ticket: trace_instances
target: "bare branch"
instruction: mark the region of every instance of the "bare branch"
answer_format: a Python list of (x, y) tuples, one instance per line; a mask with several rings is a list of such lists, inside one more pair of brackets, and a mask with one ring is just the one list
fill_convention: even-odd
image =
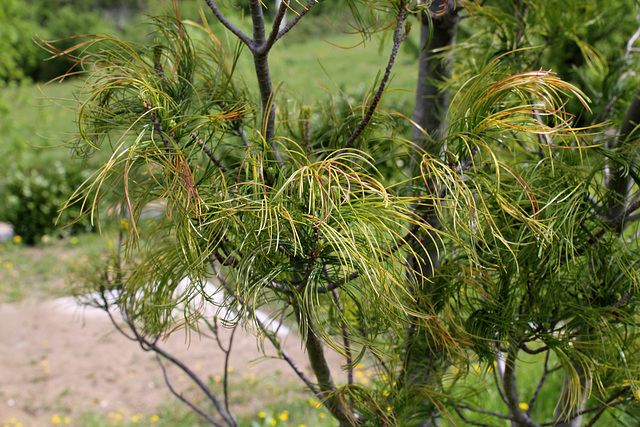
[(250, 50), (254, 50), (254, 42), (245, 34), (231, 23), (221, 12), (213, 0), (205, 0), (207, 4), (210, 8), (218, 20), (249, 48)]
[(191, 402), (175, 390), (172, 385), (168, 377), (166, 369), (161, 357), (157, 352), (156, 354), (156, 358), (162, 370), (165, 383), (169, 389), (171, 393), (188, 406), (195, 412), (206, 419), (212, 424), (217, 427), (224, 427), (215, 421), (212, 417), (207, 414), (196, 405)]
[[(349, 366), (347, 374), (348, 376), (348, 384), (353, 384), (353, 369), (351, 366), (353, 360), (352, 359), (351, 344), (347, 327), (345, 320), (341, 320), (341, 327), (345, 352), (345, 356), (348, 367)], [(336, 289), (332, 293), (335, 302), (341, 314), (342, 314), (344, 310), (341, 302), (339, 293)]]
[(519, 404), (520, 402), (518, 397), (516, 377), (516, 372), (517, 348), (511, 348), (507, 354), (507, 357), (505, 361), (505, 369), (503, 381), (505, 395), (509, 409), (514, 421), (520, 426), (527, 427), (539, 427), (539, 425), (530, 418), (529, 414), (520, 408)]
[(478, 413), (486, 414), (489, 415), (494, 416), (498, 418), (509, 420), (512, 420), (512, 417), (510, 416), (495, 412), (476, 408), (469, 406), (465, 404), (454, 404), (454, 408), (458, 408), (465, 409)]
[(226, 282), (226, 278), (222, 276), (219, 270), (213, 262), (210, 262), (215, 275), (220, 280), (221, 284), (230, 295), (239, 303), (246, 308), (264, 335), (271, 343), (277, 351), (280, 358), (286, 362), (296, 374), (315, 395), (320, 399), (321, 397), (321, 392), (317, 387), (304, 373), (294, 360), (282, 346), (280, 342), (277, 339), (276, 335), (269, 330), (254, 314), (253, 316), (254, 311), (252, 307), (245, 302)]
[(318, 0), (309, 0), (304, 9), (296, 14), (296, 17), (293, 19), (278, 33), (275, 41), (279, 40), (282, 37), (296, 25), (302, 17), (308, 13), (313, 5), (320, 3)]
[(192, 139), (194, 139), (198, 145), (200, 145), (203, 150), (212, 161), (215, 164), (223, 170), (226, 171), (227, 169), (220, 159), (215, 156), (211, 150), (199, 136), (193, 131), (190, 135)]
[(529, 408), (531, 409), (534, 405), (544, 384), (546, 381), (548, 374), (553, 372), (561, 368), (561, 366), (557, 366), (551, 369), (548, 369), (548, 365), (550, 353), (549, 349), (547, 347), (547, 352), (545, 356), (544, 366), (544, 370), (536, 389), (529, 402)]
[(265, 53), (269, 51), (273, 46), (277, 40), (280, 27), (285, 16), (286, 12), (289, 7), (290, 0), (281, 0), (280, 7), (272, 25), (272, 30), (269, 36), (266, 41), (262, 46), (258, 46), (256, 50), (261, 53)]
[(408, 35), (408, 29), (403, 32), (403, 28), (407, 13), (406, 8), (406, 3), (403, 1), (398, 5), (399, 9), (397, 17), (395, 32), (394, 42), (391, 54), (383, 77), (368, 109), (363, 119), (352, 135), (349, 138), (344, 145), (344, 148), (350, 148), (368, 124), (373, 116), (381, 100), (395, 62), (400, 44), (405, 40)]

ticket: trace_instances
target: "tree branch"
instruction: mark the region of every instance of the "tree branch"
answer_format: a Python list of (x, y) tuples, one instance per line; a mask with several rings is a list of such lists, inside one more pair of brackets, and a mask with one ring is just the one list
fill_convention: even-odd
[(505, 363), (505, 369), (503, 381), (505, 397), (506, 397), (509, 410), (513, 417), (513, 419), (519, 426), (526, 427), (539, 427), (539, 425), (532, 420), (527, 412), (524, 411), (520, 408), (517, 387), (516, 374), (517, 348), (513, 348), (508, 351)]
[(403, 1), (398, 5), (399, 9), (397, 16), (393, 48), (383, 77), (368, 109), (362, 121), (344, 145), (344, 148), (350, 148), (365, 128), (369, 123), (375, 112), (381, 99), (389, 79), (398, 51), (400, 44), (405, 40), (408, 35), (408, 27), (403, 34), (403, 26), (406, 19), (406, 3)]
[(166, 369), (161, 357), (157, 352), (156, 354), (156, 358), (162, 370), (165, 383), (171, 393), (188, 406), (195, 412), (204, 418), (212, 424), (217, 427), (224, 427), (215, 421), (212, 417), (207, 414), (196, 405), (191, 402), (185, 398), (179, 393), (174, 389), (168, 377)]
[(216, 5), (213, 0), (205, 0), (207, 4), (214, 14), (218, 20), (249, 48), (250, 50), (254, 50), (254, 42), (245, 34), (231, 23), (221, 12)]
[[(605, 215), (607, 219), (614, 220), (623, 215), (627, 207), (627, 202), (629, 194), (633, 181), (626, 166), (619, 163), (610, 164), (606, 171), (606, 185), (611, 194), (609, 203), (606, 207), (607, 211)], [(612, 149), (624, 149), (628, 147), (639, 138), (640, 134), (637, 130), (637, 127), (640, 122), (640, 89), (635, 95), (628, 109), (618, 137), (612, 144), (608, 144), (607, 148)], [(636, 156), (635, 150), (627, 150), (622, 156), (622, 161), (628, 165)]]

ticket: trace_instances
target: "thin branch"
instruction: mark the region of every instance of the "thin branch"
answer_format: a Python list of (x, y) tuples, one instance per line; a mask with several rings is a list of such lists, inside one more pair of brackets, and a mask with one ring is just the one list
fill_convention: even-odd
[(262, 322), (253, 314), (254, 310), (226, 283), (226, 279), (221, 273), (214, 263), (210, 262), (212, 268), (216, 277), (220, 280), (221, 284), (229, 294), (235, 298), (239, 303), (247, 309), (260, 329), (269, 340), (277, 351), (280, 358), (286, 362), (311, 391), (319, 398), (321, 398), (321, 392), (317, 387), (304, 373), (294, 360), (281, 345), (281, 344)]
[(255, 47), (259, 53), (265, 53), (271, 50), (273, 46), (278, 39), (279, 30), (283, 20), (289, 7), (290, 0), (281, 0), (280, 7), (272, 25), (272, 29), (270, 34), (266, 41), (263, 45)]
[(344, 148), (350, 148), (365, 128), (369, 123), (375, 112), (381, 99), (387, 84), (401, 43), (405, 40), (408, 35), (408, 28), (403, 33), (403, 26), (406, 19), (406, 3), (403, 1), (398, 5), (399, 9), (397, 18), (393, 48), (383, 77), (368, 109), (362, 121), (344, 145)]
[(489, 424), (488, 424), (472, 421), (466, 418), (462, 413), (459, 408), (455, 405), (453, 406), (454, 410), (458, 416), (462, 419), (462, 421), (469, 425), (472, 425), (484, 427), (493, 427)]
[(495, 412), (476, 408), (469, 406), (465, 404), (454, 404), (454, 408), (458, 408), (465, 409), (478, 413), (480, 413), (490, 415), (499, 418), (508, 420), (512, 420), (512, 417), (510, 416)]
[(520, 408), (517, 387), (516, 374), (517, 348), (513, 348), (508, 351), (506, 360), (505, 361), (505, 369), (503, 381), (505, 395), (509, 410), (513, 417), (512, 419), (520, 426), (527, 427), (539, 427), (539, 425), (532, 420), (527, 412), (524, 411)]
[(508, 401), (504, 393), (502, 385), (502, 381), (498, 378), (497, 368), (492, 370), (494, 378), (494, 379), (497, 389), (498, 392), (503, 402), (508, 405)]
[(550, 370), (548, 369), (548, 365), (550, 354), (548, 347), (547, 352), (545, 356), (544, 366), (544, 370), (536, 389), (529, 402), (529, 409), (533, 408), (534, 405), (544, 384), (546, 381), (548, 374), (556, 370), (560, 369), (560, 365)]
[[(585, 427), (590, 427), (595, 426), (595, 424), (604, 413), (606, 410), (613, 406), (616, 406), (625, 402), (625, 400), (620, 400), (622, 401), (602, 405), (601, 407), (590, 421)], [(620, 390), (623, 391), (625, 390)]]
[(295, 18), (293, 19), (281, 30), (278, 33), (275, 41), (279, 40), (282, 37), (293, 28), (301, 18), (309, 12), (312, 6), (320, 2), (317, 0), (309, 0), (303, 10), (297, 13)]
[(162, 370), (165, 383), (169, 389), (171, 393), (188, 406), (195, 412), (206, 419), (215, 426), (220, 427), (224, 427), (215, 421), (212, 417), (207, 414), (196, 405), (191, 402), (185, 398), (179, 393), (174, 389), (168, 377), (166, 369), (161, 357), (157, 352), (156, 354), (156, 358)]
[(222, 24), (228, 29), (239, 39), (251, 50), (255, 49), (254, 48), (254, 42), (245, 34), (239, 29), (232, 24), (221, 12), (216, 5), (213, 0), (205, 0), (207, 4), (221, 24)]
[[(348, 367), (349, 366), (347, 374), (348, 378), (348, 384), (352, 385), (354, 381), (353, 375), (353, 369), (351, 365), (353, 360), (352, 357), (351, 344), (348, 331), (346, 322), (341, 318), (341, 329), (345, 351), (345, 356)], [(332, 293), (335, 302), (341, 314), (343, 314), (344, 310), (340, 298), (339, 292), (335, 289)]]
[(228, 170), (221, 160), (216, 157), (211, 150), (199, 136), (193, 131), (190, 135), (192, 139), (194, 139), (198, 145), (200, 145), (203, 150), (212, 161), (215, 164), (221, 169), (225, 171)]
[(528, 347), (527, 347), (525, 342), (522, 342), (519, 347), (521, 349), (526, 353), (532, 355), (536, 355), (549, 350), (549, 347), (545, 346), (539, 348), (535, 350), (533, 350)]
[(625, 53), (624, 58), (627, 59), (632, 51), (634, 51), (633, 45), (640, 35), (640, 26), (631, 37), (628, 42), (627, 44)]
[(157, 346), (158, 337), (150, 342), (144, 336), (138, 332), (137, 328), (128, 314), (125, 314), (127, 323), (132, 332), (134, 333), (141, 347), (145, 351), (151, 351), (170, 361), (187, 375), (204, 393), (215, 406), (221, 417), (231, 426), (235, 427), (237, 424), (233, 416), (224, 409), (218, 399), (202, 380), (188, 367), (180, 360), (160, 347)]
[(229, 361), (231, 353), (234, 337), (238, 326), (237, 322), (232, 329), (231, 335), (229, 339), (227, 350), (225, 353), (224, 367), (223, 388), (224, 392), (223, 393), (225, 400), (225, 407), (228, 412), (229, 410), (229, 402), (228, 383), (229, 365)]
[[(541, 424), (539, 426), (550, 426), (555, 425), (559, 423), (565, 423), (583, 415), (594, 412), (598, 413), (597, 414), (592, 421), (596, 420), (601, 416), (603, 411), (611, 407), (619, 405), (627, 402), (627, 399), (623, 399), (616, 402), (614, 401), (623, 395), (628, 391), (628, 388), (623, 388), (614, 394), (601, 405), (600, 405), (576, 412), (569, 417), (554, 421)], [(594, 425), (591, 421), (586, 427)]]

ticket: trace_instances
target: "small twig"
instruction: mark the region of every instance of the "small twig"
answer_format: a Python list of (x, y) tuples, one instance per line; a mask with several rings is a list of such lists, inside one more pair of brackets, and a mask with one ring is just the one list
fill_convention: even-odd
[(463, 415), (458, 406), (459, 405), (454, 405), (454, 410), (458, 416), (462, 419), (462, 421), (469, 425), (472, 425), (484, 427), (492, 427), (492, 425), (478, 422), (472, 421), (468, 419)]
[(320, 390), (317, 387), (304, 373), (301, 368), (299, 368), (297, 364), (281, 345), (277, 339), (259, 319), (253, 315), (254, 311), (226, 282), (226, 277), (222, 276), (219, 270), (213, 262), (209, 262), (216, 276), (220, 281), (225, 290), (249, 311), (249, 315), (253, 316), (254, 320), (260, 329), (265, 335), (276, 349), (280, 358), (286, 362), (296, 374), (315, 395), (321, 398)]
[(254, 44), (252, 40), (245, 34), (231, 23), (221, 12), (216, 5), (213, 0), (205, 0), (207, 4), (221, 24), (222, 24), (228, 29), (239, 39), (252, 50), (254, 48)]
[(218, 412), (228, 425), (234, 427), (238, 426), (233, 416), (224, 409), (218, 399), (202, 380), (188, 367), (180, 360), (163, 349), (157, 346), (159, 336), (151, 341), (147, 340), (143, 335), (139, 333), (131, 317), (128, 313), (122, 313), (126, 316), (125, 320), (136, 338), (142, 349), (147, 352), (151, 351), (171, 362), (186, 374), (204, 393), (215, 406)]
[(633, 46), (635, 42), (640, 36), (640, 26), (634, 33), (629, 40), (626, 46), (626, 49), (624, 57), (626, 59), (628, 58), (631, 52), (635, 50)]
[(212, 161), (215, 164), (222, 170), (227, 171), (227, 169), (220, 159), (215, 156), (211, 150), (199, 136), (193, 131), (190, 135), (192, 139), (194, 139), (198, 145), (200, 145), (203, 150)]
[(272, 26), (272, 30), (269, 36), (265, 42), (262, 46), (257, 46), (256, 50), (261, 53), (265, 53), (269, 51), (273, 46), (279, 37), (278, 36), (280, 27), (288, 9), (290, 0), (281, 0), (280, 7), (274, 20)]
[(309, 12), (312, 6), (320, 2), (317, 0), (309, 0), (303, 10), (297, 13), (295, 18), (290, 21), (283, 29), (279, 31), (275, 40), (276, 41), (282, 37), (293, 28), (301, 18)]
[[(621, 401), (613, 403), (606, 403), (600, 407), (600, 408), (596, 413), (592, 419), (590, 421), (585, 427), (590, 427), (595, 426), (595, 424), (598, 420), (604, 413), (607, 409), (613, 406), (616, 406), (625, 402), (625, 400), (621, 400)], [(617, 392), (620, 393), (618, 397), (625, 391), (624, 389)]]
[(394, 42), (391, 54), (384, 75), (364, 117), (359, 125), (354, 132), (349, 138), (344, 145), (344, 148), (350, 148), (365, 128), (369, 123), (375, 112), (381, 99), (387, 84), (401, 43), (405, 40), (408, 35), (408, 29), (403, 33), (402, 28), (406, 19), (406, 3), (402, 0), (398, 6), (399, 8), (396, 25)]
[(508, 401), (504, 393), (503, 389), (502, 380), (498, 378), (498, 376), (497, 369), (492, 370), (497, 390), (503, 402), (508, 405)]
[(525, 342), (522, 342), (519, 347), (521, 349), (526, 353), (532, 355), (536, 355), (538, 354), (549, 350), (550, 349), (546, 346), (541, 347), (535, 350), (533, 350), (528, 347), (527, 347)]
[(513, 418), (510, 416), (506, 415), (492, 411), (475, 408), (465, 404), (454, 404), (454, 408), (459, 408), (469, 410), (474, 412), (479, 413), (485, 414), (497, 417), (503, 419), (510, 420)]
[(548, 374), (552, 372), (561, 368), (561, 366), (558, 366), (549, 370), (548, 365), (550, 354), (548, 347), (547, 352), (545, 356), (544, 366), (544, 370), (536, 389), (529, 402), (529, 412), (534, 405), (544, 384), (546, 381)]
[[(353, 360), (352, 357), (351, 344), (347, 327), (345, 320), (341, 320), (341, 327), (343, 339), (345, 350), (345, 358), (348, 366), (349, 366), (347, 374), (348, 378), (348, 384), (352, 385), (354, 381), (353, 367), (351, 365)], [(343, 314), (344, 309), (341, 302), (340, 297), (338, 290), (333, 290), (332, 293), (333, 298), (341, 314)]]
[(165, 383), (169, 389), (171, 393), (188, 406), (195, 412), (206, 419), (215, 426), (220, 427), (224, 427), (215, 421), (212, 417), (207, 414), (197, 406), (184, 397), (174, 389), (168, 377), (166, 369), (161, 357), (157, 352), (156, 354), (156, 358), (162, 370)]
[[(561, 423), (565, 423), (583, 415), (594, 412), (598, 413), (596, 417), (594, 417), (595, 422), (602, 414), (600, 412), (605, 410), (611, 407), (619, 405), (624, 403), (628, 400), (624, 399), (616, 402), (613, 402), (620, 397), (628, 391), (626, 387), (617, 392), (604, 402), (603, 404), (574, 413), (569, 417), (554, 421), (541, 424), (539, 426), (550, 426), (555, 425)], [(593, 426), (595, 424), (591, 424), (594, 420), (590, 420), (592, 421), (585, 427)]]
[(231, 353), (234, 337), (238, 326), (237, 322), (232, 329), (228, 344), (227, 350), (225, 352), (224, 371), (223, 384), (223, 388), (224, 392), (223, 393), (225, 401), (225, 408), (229, 413), (229, 398), (228, 387), (229, 361)]

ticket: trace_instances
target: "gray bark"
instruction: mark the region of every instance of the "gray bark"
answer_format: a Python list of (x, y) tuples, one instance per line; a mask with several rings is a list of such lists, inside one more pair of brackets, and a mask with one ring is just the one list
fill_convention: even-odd
[(422, 130), (416, 127), (413, 131), (413, 140), (418, 146), (426, 148), (430, 152), (430, 148), (425, 146), (429, 139), (436, 140), (443, 136), (444, 128), (444, 116), (447, 110), (449, 102), (449, 93), (440, 89), (439, 84), (451, 76), (451, 61), (445, 56), (438, 55), (442, 50), (455, 45), (459, 17), (453, 0), (439, 0), (432, 3), (430, 10), (435, 14), (448, 1), (448, 10), (443, 16), (436, 16), (430, 19), (423, 15), (421, 21), (420, 43), (421, 47), (418, 68), (418, 80), (414, 113), (414, 120), (428, 135), (427, 137)]

